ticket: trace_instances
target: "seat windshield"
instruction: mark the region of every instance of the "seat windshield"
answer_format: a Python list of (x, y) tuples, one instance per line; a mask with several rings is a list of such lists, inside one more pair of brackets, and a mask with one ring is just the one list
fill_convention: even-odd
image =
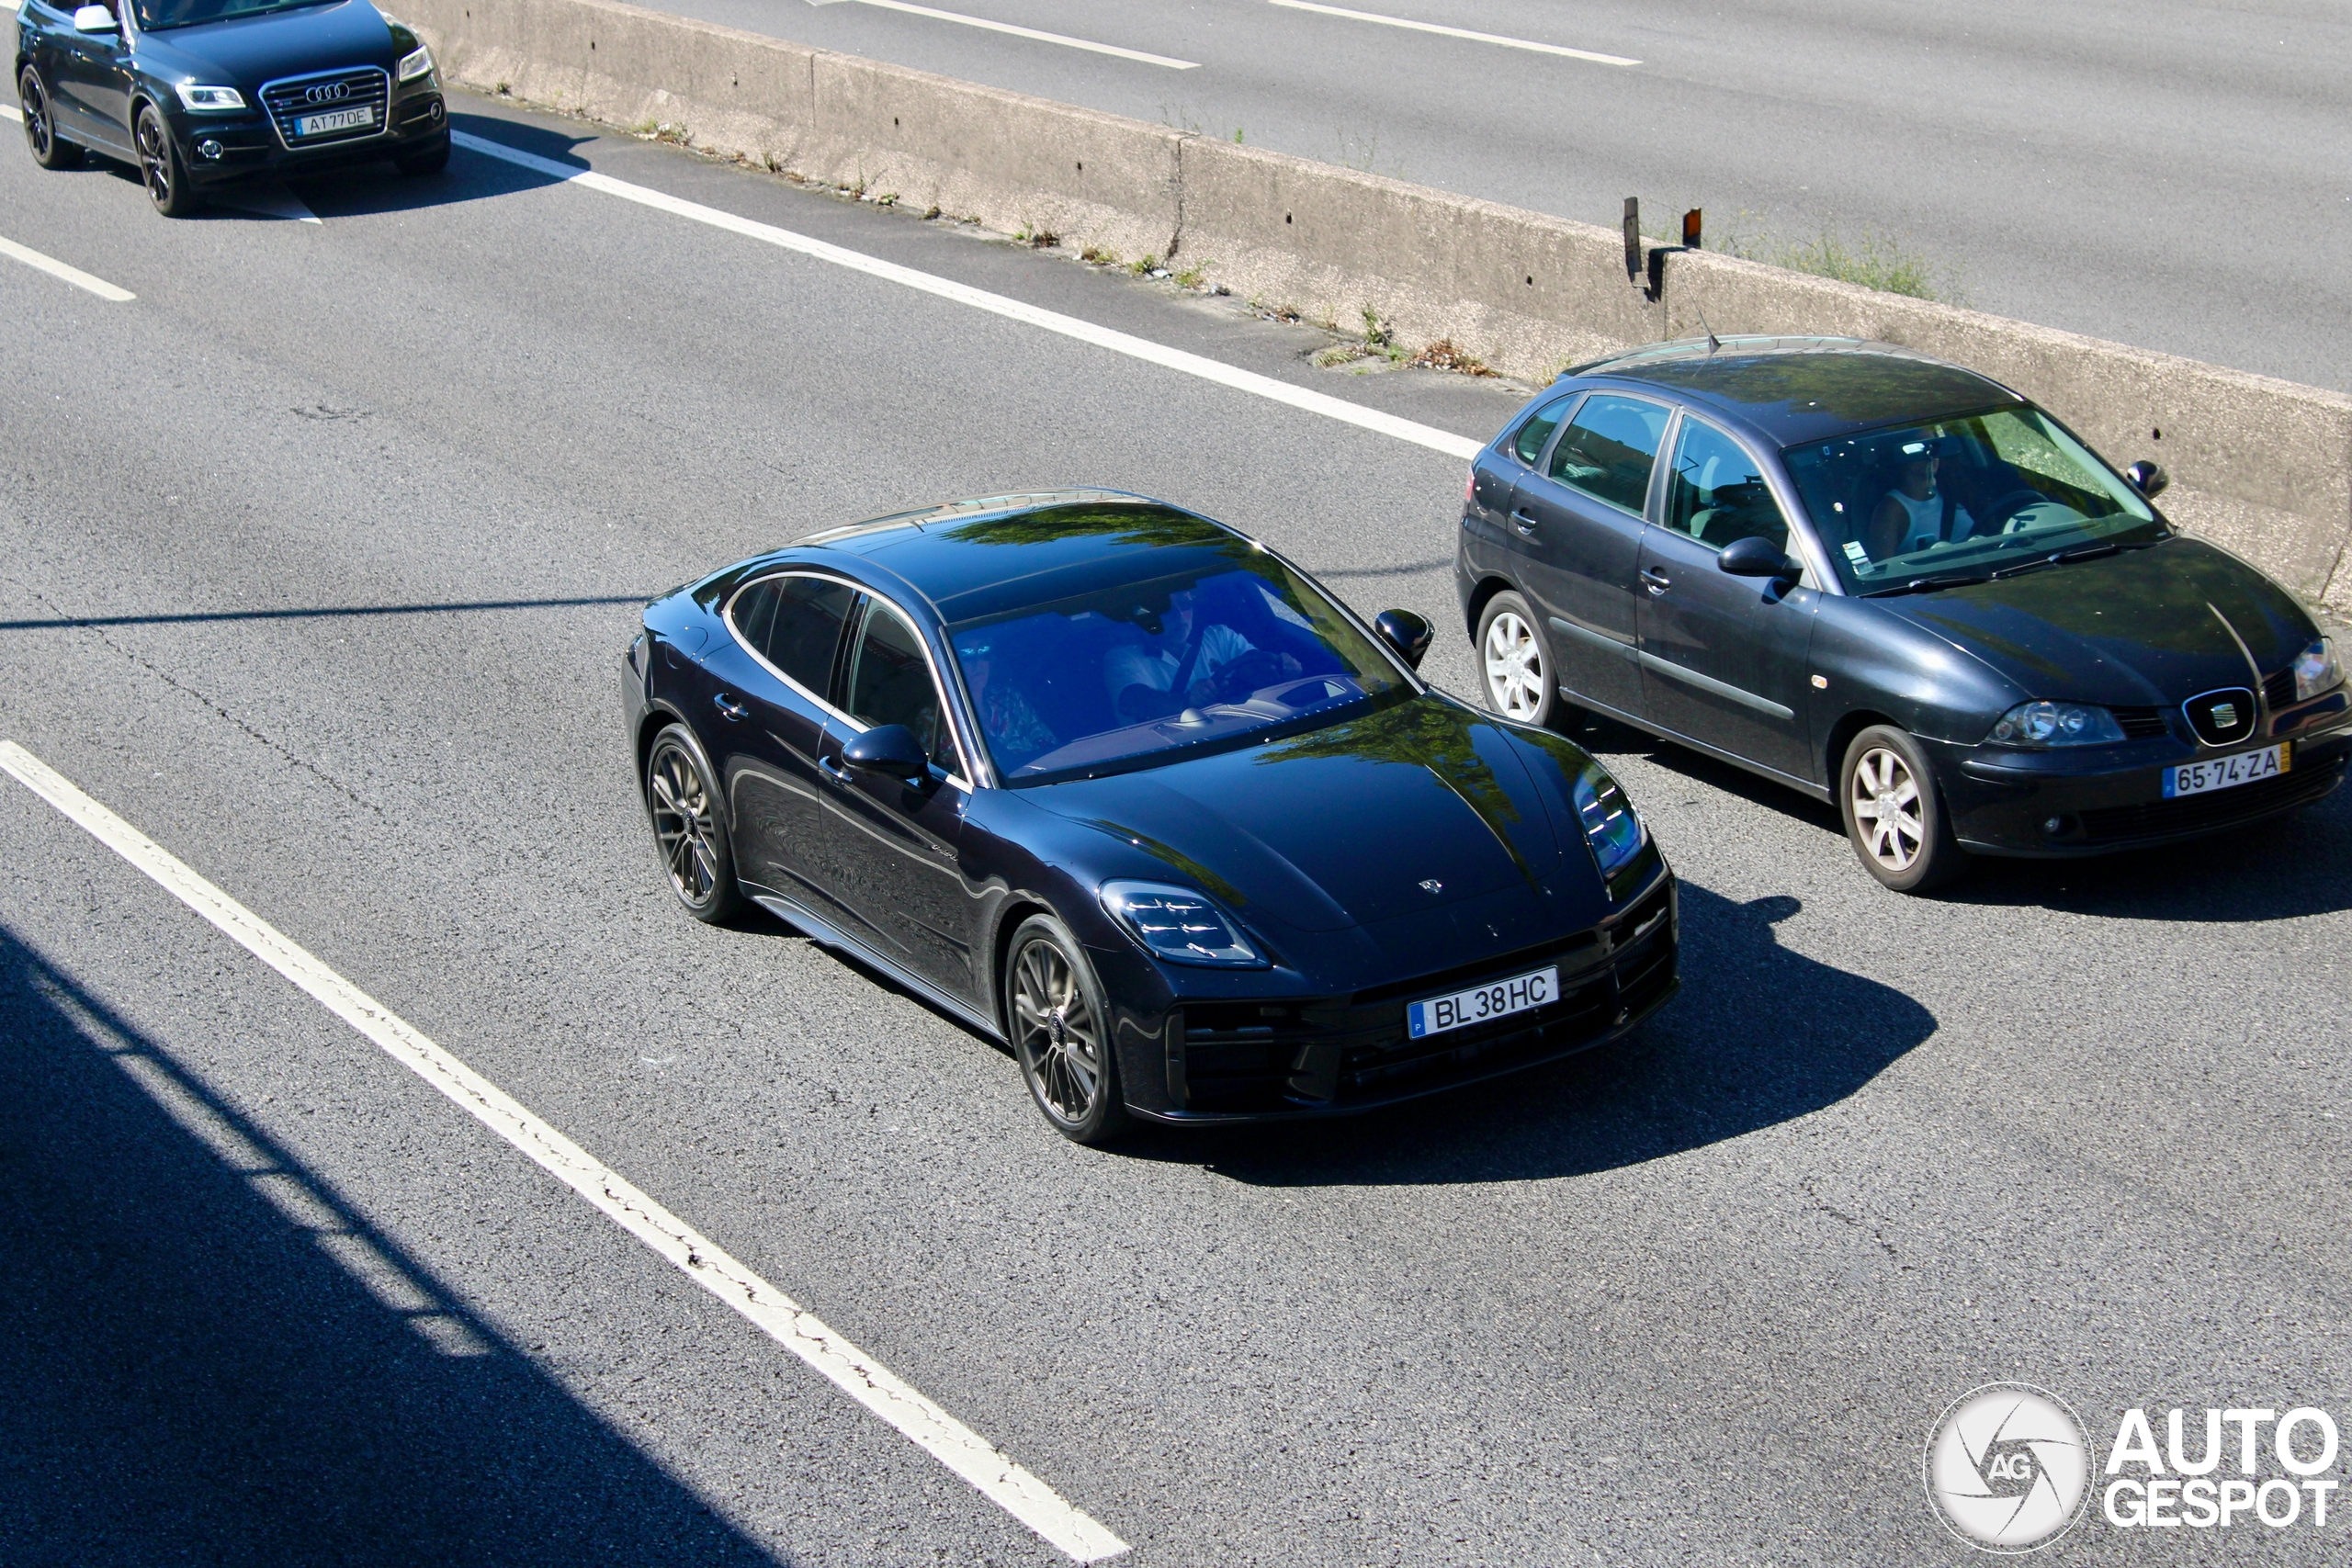
[(1931, 582), (1979, 580), (2086, 546), (2152, 543), (2170, 532), (2135, 489), (2045, 414), (2029, 406), (2014, 406), (1978, 415), (1843, 437), (1790, 449), (1782, 455), (1815, 528), (1849, 592), (1868, 594)]
[(1037, 782), (1234, 737), (1351, 706), (1406, 686), (1398, 669), (1311, 583), (1272, 558), (1253, 552), (1243, 564), (1226, 558), (1206, 570), (1091, 589), (1080, 597), (949, 626), (950, 639), (995, 764), (1007, 783)]

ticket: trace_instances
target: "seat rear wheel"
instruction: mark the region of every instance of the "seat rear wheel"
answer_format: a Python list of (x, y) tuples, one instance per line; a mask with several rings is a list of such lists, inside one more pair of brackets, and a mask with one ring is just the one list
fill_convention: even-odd
[(718, 795), (699, 747), (684, 726), (673, 724), (657, 737), (647, 759), (645, 795), (659, 855), (671, 888), (686, 913), (707, 923), (721, 923), (742, 907), (727, 829), (719, 809)]
[(167, 218), (187, 218), (203, 208), (204, 198), (188, 179), (176, 145), (160, 112), (151, 103), (141, 107), (133, 129), (142, 179), (154, 209)]
[(1483, 609), (1476, 639), (1488, 709), (1508, 719), (1550, 728), (1572, 731), (1586, 716), (1567, 702), (1559, 694), (1558, 669), (1536, 612), (1517, 591), (1498, 592)]
[(83, 163), (83, 148), (58, 135), (52, 107), (45, 85), (36, 68), (28, 63), (19, 74), (17, 86), (23, 130), (36, 164), (47, 170), (70, 170)]
[(1907, 732), (1891, 726), (1873, 726), (1859, 733), (1848, 747), (1840, 773), (1839, 800), (1849, 840), (1865, 870), (1889, 889), (1906, 893), (1924, 892), (1946, 884), (1965, 869), (1967, 856), (1956, 840), (1924, 750)]
[(1109, 1144), (1130, 1127), (1110, 1040), (1109, 1014), (1098, 983), (1080, 944), (1057, 919), (1033, 915), (1017, 929), (1008, 950), (1005, 975), (1005, 1014), (1015, 1053), (1033, 1100), (1052, 1127), (1072, 1141), (1087, 1145)]

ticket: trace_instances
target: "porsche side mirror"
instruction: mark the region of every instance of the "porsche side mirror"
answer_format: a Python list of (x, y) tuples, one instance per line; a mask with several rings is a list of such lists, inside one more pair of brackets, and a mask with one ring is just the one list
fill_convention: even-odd
[(1718, 556), (1718, 568), (1722, 572), (1739, 577), (1765, 578), (1792, 582), (1803, 575), (1803, 565), (1788, 556), (1779, 545), (1761, 536), (1753, 536), (1732, 542)]
[(1374, 630), (1413, 668), (1418, 670), (1432, 642), (1434, 628), (1427, 619), (1415, 613), (1401, 609), (1389, 609), (1379, 614), (1374, 622)]
[(928, 775), (929, 760), (923, 748), (907, 726), (893, 724), (877, 726), (848, 739), (841, 752), (842, 763), (853, 771), (908, 781), (919, 780)]
[(119, 31), (119, 23), (114, 12), (104, 5), (86, 5), (79, 6), (74, 13), (72, 20), (74, 30), (86, 34), (112, 34)]
[(2151, 460), (2143, 459), (2132, 463), (2125, 472), (2125, 476), (2144, 497), (2152, 499), (2164, 491), (2169, 485), (2169, 476), (2162, 467)]

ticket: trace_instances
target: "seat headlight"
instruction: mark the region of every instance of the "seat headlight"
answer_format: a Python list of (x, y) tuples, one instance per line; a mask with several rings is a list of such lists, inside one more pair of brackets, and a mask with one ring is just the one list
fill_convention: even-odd
[(239, 110), (245, 107), (245, 102), (238, 89), (230, 86), (179, 84), (175, 90), (185, 108), (192, 112), (217, 112)]
[(2122, 742), (2125, 738), (2113, 714), (2105, 707), (2091, 705), (2038, 700), (2017, 705), (1997, 721), (1987, 738), (1991, 742), (2017, 747), (2041, 748)]
[(2296, 700), (2301, 701), (2331, 690), (2346, 679), (2341, 658), (2330, 638), (2322, 636), (2301, 653), (2293, 663)]
[(1613, 776), (1596, 762), (1589, 762), (1575, 779), (1571, 791), (1585, 836), (1590, 844), (1604, 880), (1634, 859), (1646, 842), (1646, 829)]
[(1262, 968), (1270, 966), (1230, 917), (1202, 893), (1176, 886), (1122, 880), (1104, 883), (1100, 895), (1104, 909), (1153, 956), (1172, 963), (1206, 966)]
[(428, 47), (421, 45), (417, 49), (402, 57), (398, 63), (396, 74), (399, 83), (405, 84), (430, 73), (434, 68), (434, 62)]

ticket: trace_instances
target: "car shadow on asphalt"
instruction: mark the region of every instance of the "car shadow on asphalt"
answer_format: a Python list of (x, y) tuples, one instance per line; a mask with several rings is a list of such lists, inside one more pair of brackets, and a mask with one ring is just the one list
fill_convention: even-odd
[(1460, 1183), (1579, 1176), (1661, 1159), (1793, 1120), (1846, 1100), (1936, 1031), (1934, 1016), (1904, 992), (1781, 947), (1772, 927), (1800, 909), (1792, 897), (1735, 902), (1686, 881), (1681, 884), (1684, 989), (1664, 1010), (1626, 1040), (1563, 1063), (1351, 1119), (1209, 1131), (1150, 1129), (1121, 1148), (1136, 1156), (1190, 1164), (1251, 1185), (1296, 1186)]
[(765, 1564), (776, 1562), (540, 1370), (254, 1124), (187, 1076), (154, 1043), (0, 926), (0, 1245), (9, 1324), (0, 1346), (0, 1554), (12, 1563), (249, 1562)]

